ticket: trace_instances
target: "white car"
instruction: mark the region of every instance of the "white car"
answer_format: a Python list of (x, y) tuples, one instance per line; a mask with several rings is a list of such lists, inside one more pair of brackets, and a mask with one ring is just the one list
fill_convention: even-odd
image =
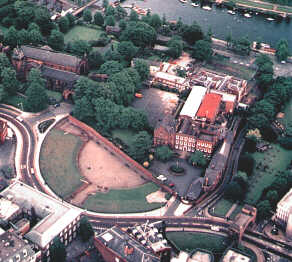
[(161, 181), (166, 181), (167, 179), (165, 176), (161, 175), (160, 175), (156, 178)]

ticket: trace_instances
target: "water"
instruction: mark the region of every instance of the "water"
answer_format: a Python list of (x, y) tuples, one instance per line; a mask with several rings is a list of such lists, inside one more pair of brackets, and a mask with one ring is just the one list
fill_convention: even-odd
[(183, 4), (177, 0), (147, 0), (143, 1), (127, 0), (122, 3), (127, 5), (134, 3), (138, 6), (144, 8), (151, 8), (151, 12), (159, 14), (161, 18), (164, 13), (168, 21), (169, 20), (178, 20), (180, 16), (185, 24), (190, 24), (194, 21), (196, 21), (206, 33), (211, 26), (214, 37), (221, 39), (225, 39), (226, 35), (231, 32), (233, 38), (238, 38), (244, 36), (248, 36), (249, 40), (254, 41), (260, 41), (269, 44), (274, 47), (275, 47), (278, 40), (283, 38), (288, 40), (290, 49), (292, 52), (292, 23), (287, 23), (284, 19), (282, 22), (272, 21), (267, 21), (262, 15), (254, 15), (250, 18), (246, 18), (242, 14), (238, 13), (235, 15), (231, 15), (227, 13), (227, 9), (223, 8), (216, 8), (214, 4), (211, 11), (207, 11), (199, 7), (191, 7), (190, 2), (187, 4)]

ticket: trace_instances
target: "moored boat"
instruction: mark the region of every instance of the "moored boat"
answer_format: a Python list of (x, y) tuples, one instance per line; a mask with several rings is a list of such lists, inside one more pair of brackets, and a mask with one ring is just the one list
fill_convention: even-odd
[(198, 7), (200, 5), (196, 3), (192, 3), (190, 4), (194, 7)]
[(203, 6), (202, 9), (210, 11), (211, 10), (213, 9), (209, 6)]
[(187, 0), (178, 0), (183, 3), (187, 3)]
[(275, 19), (271, 17), (267, 17), (269, 18), (266, 18), (266, 20), (270, 21), (274, 21)]
[(247, 18), (251, 18), (252, 17), (249, 13), (245, 13), (244, 16)]
[(228, 10), (227, 12), (228, 14), (235, 15), (236, 13), (232, 10)]

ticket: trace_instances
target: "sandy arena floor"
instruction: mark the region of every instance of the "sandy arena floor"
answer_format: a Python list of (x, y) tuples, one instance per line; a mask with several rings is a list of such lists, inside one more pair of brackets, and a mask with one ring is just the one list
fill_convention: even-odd
[(79, 159), (79, 167), (82, 174), (91, 184), (86, 188), (82, 191), (77, 194), (71, 201), (71, 203), (76, 204), (80, 204), (86, 199), (88, 195), (97, 191), (102, 191), (106, 188), (111, 189), (115, 189), (136, 187), (145, 183), (145, 180), (129, 168), (124, 165), (121, 161), (101, 146), (90, 140), (84, 145), (83, 149), (80, 154)]

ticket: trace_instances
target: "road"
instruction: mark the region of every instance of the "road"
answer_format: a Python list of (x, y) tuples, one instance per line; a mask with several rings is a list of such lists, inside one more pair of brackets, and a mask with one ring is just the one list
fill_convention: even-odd
[[(120, 216), (108, 216), (96, 214), (85, 210), (84, 213), (92, 224), (94, 228), (107, 228), (116, 224), (122, 227), (131, 226), (137, 223), (154, 222), (164, 220), (167, 228), (175, 228), (179, 231), (183, 228), (193, 229), (194, 228), (203, 228), (210, 227), (213, 225), (219, 226), (221, 231), (227, 233), (231, 222), (224, 219), (214, 217), (190, 216), (183, 216), (179, 217), (171, 216), (154, 216), (150, 217)], [(34, 156), (35, 152), (34, 150), (37, 141), (36, 136), (31, 127), (26, 120), (20, 121), (15, 118), (20, 115), (20, 112), (16, 110), (12, 110), (8, 107), (1, 105), (0, 108), (0, 117), (11, 123), (21, 133), (23, 144), (20, 156), (18, 165), (20, 165), (20, 179), (24, 182), (36, 188), (41, 191), (48, 193), (44, 187), (35, 176), (30, 173), (31, 168), (34, 167)], [(247, 231), (242, 238), (248, 243), (269, 251), (292, 260), (292, 245), (271, 239), (259, 233)], [(235, 143), (234, 150), (238, 149), (238, 143)], [(229, 172), (232, 172), (232, 168), (229, 167)], [(233, 167), (233, 163), (229, 165)]]

